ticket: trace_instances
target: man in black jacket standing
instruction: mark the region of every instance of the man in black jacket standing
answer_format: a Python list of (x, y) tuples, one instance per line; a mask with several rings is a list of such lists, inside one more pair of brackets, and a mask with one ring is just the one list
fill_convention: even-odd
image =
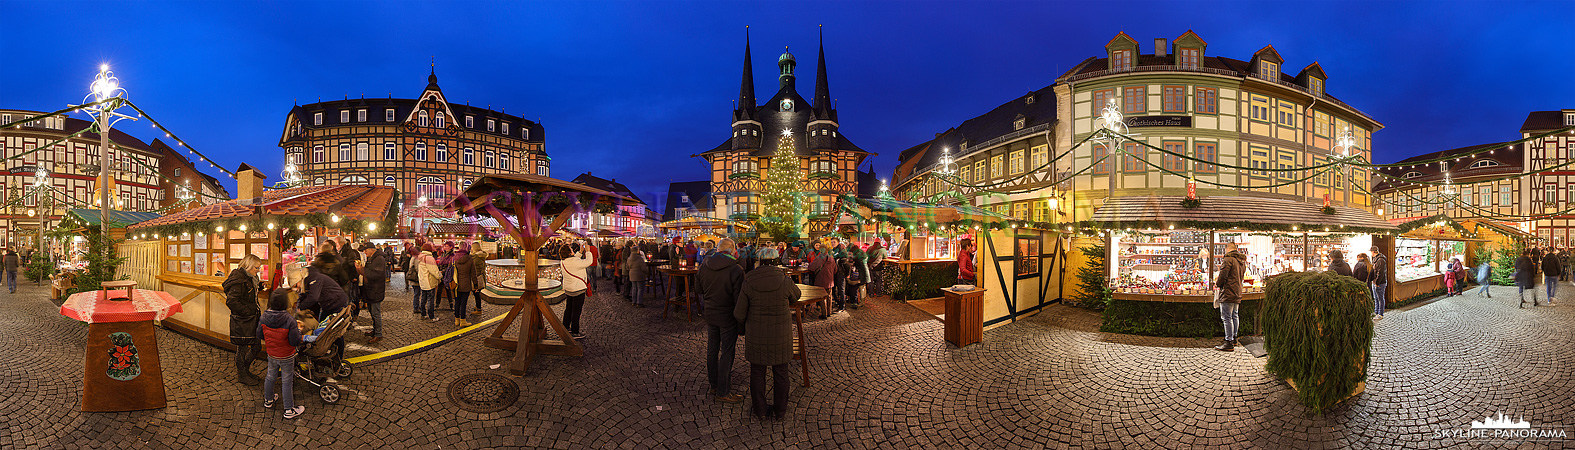
[(1381, 253), (1378, 246), (1372, 246), (1369, 251), (1372, 253), (1370, 274), (1372, 281), (1372, 290), (1375, 307), (1375, 319), (1382, 319), (1384, 315), (1387, 300), (1386, 298), (1388, 278), (1388, 261), (1385, 255)]
[(708, 337), (706, 358), (708, 375), (713, 394), (719, 402), (740, 403), (744, 397), (730, 392), (731, 370), (735, 354), (739, 326), (734, 316), (735, 303), (743, 281), (744, 272), (738, 262), (737, 245), (730, 239), (722, 239), (718, 245), (718, 253), (707, 260), (698, 270), (696, 277), (697, 291), (704, 304), (703, 314), (707, 324)]
[(370, 243), (363, 243), (360, 247), (361, 251), (365, 257), (365, 261), (357, 264), (363, 283), (361, 288), (362, 300), (366, 305), (372, 321), (372, 330), (367, 344), (374, 344), (380, 341), (383, 335), (381, 310), (380, 305), (384, 299), (390, 270), (385, 255)]

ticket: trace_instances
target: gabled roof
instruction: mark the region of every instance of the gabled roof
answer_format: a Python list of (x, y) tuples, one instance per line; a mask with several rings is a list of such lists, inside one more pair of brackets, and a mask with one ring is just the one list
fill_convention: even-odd
[(259, 211), (268, 216), (305, 216), (315, 214), (336, 214), (343, 219), (369, 221), (379, 221), (384, 219), (394, 199), (395, 190), (390, 187), (370, 185), (335, 185), (331, 186), (311, 186), (264, 191), (262, 204), (241, 204), (244, 200), (238, 199), (199, 207), (140, 223), (129, 228), (134, 229), (174, 224), (251, 217)]
[(1296, 79), (1304, 83), (1308, 75), (1316, 76), (1317, 78), (1327, 80), (1327, 76), (1318, 62), (1313, 62), (1296, 75)]
[(1520, 130), (1522, 132), (1547, 131), (1559, 129), (1566, 127), (1563, 120), (1563, 115), (1568, 114), (1575, 113), (1575, 110), (1564, 110), (1562, 111), (1536, 111), (1529, 113)]
[(642, 204), (645, 204), (623, 184), (615, 181), (594, 176), (591, 172), (586, 172), (573, 179), (572, 182), (605, 191), (610, 192), (628, 197)]
[(1208, 43), (1202, 39), (1193, 30), (1189, 29), (1182, 35), (1173, 40), (1173, 44), (1180, 42), (1188, 38), (1194, 39), (1206, 47)]
[[(893, 187), (909, 179), (919, 170), (931, 166), (940, 160), (942, 148), (949, 149), (953, 157), (959, 157), (984, 148), (974, 146), (1017, 131), (1014, 123), (1020, 116), (1024, 121), (1023, 130), (1055, 122), (1057, 110), (1053, 84), (1001, 104), (984, 114), (966, 120), (957, 126), (939, 134), (936, 138), (903, 151), (899, 156), (898, 173), (894, 174)], [(965, 141), (970, 145), (966, 152), (961, 147)], [(1031, 97), (1035, 99), (1031, 104), (1027, 100)]]
[(1138, 45), (1137, 41), (1123, 31), (1120, 32), (1109, 41), (1105, 47), (1108, 49), (1113, 46), (1121, 44), (1122, 39), (1123, 40), (1134, 46)]
[(1283, 64), (1284, 60), (1273, 47), (1272, 44), (1266, 46), (1253, 54), (1255, 59), (1272, 57), (1272, 61)]
[[(698, 181), (678, 182), (670, 183), (662, 217), (669, 220), (675, 218), (675, 210), (680, 208), (691, 207), (702, 210), (710, 208), (710, 197), (711, 187), (709, 181), (702, 180)], [(683, 205), (682, 198), (687, 195), (692, 204)]]
[[(1416, 173), (1415, 181), (1437, 182), (1442, 180), (1442, 166), (1436, 163), (1404, 165), (1413, 162), (1426, 161), (1458, 155), (1462, 155), (1459, 161), (1448, 161), (1452, 180), (1462, 181), (1477, 177), (1518, 173), (1522, 172), (1522, 156), (1526, 146), (1520, 145), (1509, 146), (1510, 142), (1501, 142), (1475, 145), (1414, 156), (1397, 162), (1397, 166), (1375, 169), (1380, 173), (1399, 178), (1405, 178), (1405, 174)], [(1375, 175), (1372, 191), (1381, 192), (1404, 186), (1400, 183), (1387, 178)], [(1498, 165), (1470, 169), (1473, 164), (1485, 160), (1496, 161)], [(1490, 152), (1468, 157), (1463, 155), (1488, 149)]]

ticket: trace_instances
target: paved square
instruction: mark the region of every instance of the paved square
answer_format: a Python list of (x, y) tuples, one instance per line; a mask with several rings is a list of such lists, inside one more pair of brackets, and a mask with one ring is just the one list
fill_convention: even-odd
[[(1497, 412), (1575, 433), (1575, 307), (1516, 309), (1513, 288), (1497, 288), (1495, 298), (1453, 297), (1392, 313), (1378, 324), (1367, 391), (1321, 416), (1312, 416), (1247, 352), (1219, 353), (1208, 340), (1131, 337), (1089, 331), (1096, 319), (1087, 311), (1057, 306), (1024, 321), (987, 331), (981, 344), (954, 350), (941, 340), (941, 324), (915, 308), (893, 301), (871, 300), (865, 308), (809, 323), (813, 388), (795, 386), (788, 416), (782, 421), (754, 421), (744, 406), (714, 403), (705, 392), (702, 323), (662, 318), (658, 308), (635, 309), (605, 289), (585, 305), (583, 358), (541, 357), (519, 384), (523, 393), (515, 406), (495, 414), (468, 413), (448, 402), (444, 389), (460, 375), (491, 371), (510, 354), (480, 345), (488, 329), (408, 357), (361, 367), (341, 384), (346, 398), (336, 405), (323, 405), (313, 389), (296, 386), (296, 400), (308, 409), (302, 418), (287, 420), (260, 405), (260, 388), (234, 383), (230, 353), (165, 330), (158, 335), (170, 405), (162, 410), (85, 414), (78, 411), (85, 325), (60, 316), (42, 286), (26, 285), (16, 295), (0, 295), (0, 341), (8, 344), (0, 363), (0, 448), (491, 448), (751, 448), (774, 449), (849, 448), (1348, 448), (1575, 447), (1575, 441), (1468, 441), (1438, 436)], [(386, 349), (453, 329), (451, 322), (415, 323), (408, 309), (409, 297), (393, 288), (386, 306), (390, 338), (376, 347)], [(747, 392), (747, 364), (735, 363), (734, 386)], [(351, 343), (365, 342), (361, 332), (351, 332)], [(488, 305), (488, 315), (504, 311)]]

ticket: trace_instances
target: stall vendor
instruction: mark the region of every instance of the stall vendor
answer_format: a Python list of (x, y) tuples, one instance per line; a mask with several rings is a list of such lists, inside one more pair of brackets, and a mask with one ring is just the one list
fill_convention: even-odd
[(957, 284), (968, 285), (974, 285), (976, 277), (974, 263), (974, 246), (971, 239), (963, 239), (960, 242), (957, 258), (959, 274)]

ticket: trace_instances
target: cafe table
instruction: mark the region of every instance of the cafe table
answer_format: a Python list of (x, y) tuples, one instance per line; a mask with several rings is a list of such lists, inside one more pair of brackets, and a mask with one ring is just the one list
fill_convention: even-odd
[(804, 387), (809, 387), (809, 359), (807, 351), (807, 342), (804, 329), (804, 318), (807, 313), (807, 308), (818, 304), (822, 308), (826, 308), (830, 297), (829, 292), (823, 288), (815, 286), (800, 284), (795, 284), (800, 292), (800, 298), (791, 304), (794, 313), (795, 335), (793, 342), (793, 357), (801, 362), (802, 380)]
[(182, 311), (180, 302), (167, 292), (134, 288), (134, 284), (105, 282), (105, 290), (88, 291), (70, 295), (60, 308), (61, 315), (88, 323), (85, 352), (81, 410), (92, 412), (130, 411), (161, 408), (167, 404), (153, 320), (162, 320)]
[(681, 306), (685, 309), (688, 321), (692, 321), (694, 313), (689, 284), (689, 277), (697, 273), (697, 268), (693, 266), (681, 266), (666, 265), (658, 267), (658, 270), (667, 275), (670, 281), (668, 284), (675, 293), (664, 302), (663, 318), (666, 319), (669, 308), (675, 308)]

